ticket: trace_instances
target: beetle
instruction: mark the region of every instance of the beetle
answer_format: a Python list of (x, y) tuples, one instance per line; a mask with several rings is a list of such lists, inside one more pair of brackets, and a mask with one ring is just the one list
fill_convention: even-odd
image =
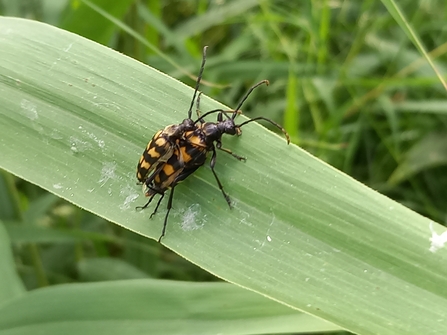
[[(201, 166), (205, 164), (209, 152), (213, 152), (210, 162), (210, 166), (219, 188), (231, 210), (231, 199), (225, 191), (215, 171), (215, 167), (217, 155), (216, 148), (229, 154), (241, 161), (245, 161), (247, 159), (234, 153), (230, 150), (222, 147), (221, 137), (225, 134), (241, 136), (242, 132), (241, 127), (251, 122), (259, 120), (264, 120), (269, 122), (281, 130), (287, 139), (287, 144), (290, 144), (290, 138), (285, 129), (275, 122), (262, 116), (253, 118), (239, 124), (234, 123), (235, 117), (240, 114), (240, 109), (245, 101), (254, 89), (263, 84), (270, 84), (266, 79), (252, 86), (241, 100), (236, 109), (232, 111), (225, 111), (221, 109), (216, 109), (208, 112), (199, 117), (193, 124), (197, 126), (192, 130), (185, 131), (183, 137), (178, 139), (172, 155), (164, 164), (159, 166), (153, 174), (151, 178), (146, 179), (143, 186), (145, 195), (150, 198), (144, 206), (138, 208), (145, 209), (151, 203), (156, 194), (161, 195), (151, 216), (155, 215), (166, 191), (170, 188), (170, 193), (162, 231), (161, 235), (158, 240), (160, 242), (165, 235), (168, 218), (172, 205), (175, 186), (193, 173)], [(217, 122), (205, 122), (203, 118), (213, 113), (218, 113)], [(199, 93), (198, 103), (200, 98)]]
[[(156, 213), (164, 197), (167, 190), (170, 189), (170, 192), (167, 207), (167, 211), (164, 222), (162, 232), (158, 240), (159, 243), (165, 235), (169, 214), (172, 206), (174, 191), (176, 185), (185, 179), (206, 162), (206, 155), (202, 155), (197, 147), (187, 141), (180, 139), (178, 145), (174, 147), (174, 152), (167, 162), (160, 166), (154, 173), (154, 177), (144, 183), (143, 188), (146, 197), (150, 197), (145, 205), (137, 208), (142, 210), (147, 208), (157, 194), (161, 195), (154, 210), (150, 216), (151, 219)], [(188, 157), (187, 163), (185, 163), (184, 157)]]
[[(291, 139), (285, 129), (271, 119), (261, 116), (253, 118), (239, 124), (235, 124), (235, 117), (240, 114), (239, 111), (243, 103), (255, 88), (263, 84), (269, 85), (268, 80), (264, 80), (251, 87), (230, 117), (228, 112), (218, 109), (207, 112), (202, 117), (206, 116), (213, 113), (218, 112), (217, 122), (208, 122), (202, 123), (199, 127), (194, 130), (190, 131), (185, 134), (186, 140), (192, 143), (198, 148), (200, 148), (200, 154), (206, 156), (211, 152), (210, 167), (216, 180), (217, 184), (230, 208), (232, 208), (231, 201), (229, 197), (224, 190), (222, 185), (214, 169), (216, 163), (217, 155), (216, 148), (229, 154), (241, 161), (245, 161), (247, 159), (234, 153), (230, 150), (222, 147), (222, 138), (223, 134), (234, 135), (238, 136), (242, 135), (241, 127), (253, 121), (262, 120), (269, 122), (283, 132), (289, 145)], [(223, 118), (225, 115), (226, 119)]]
[(139, 182), (143, 183), (153, 178), (157, 173), (153, 173), (149, 178), (149, 173), (160, 171), (156, 168), (161, 168), (163, 163), (167, 161), (172, 156), (177, 140), (181, 138), (186, 131), (190, 131), (196, 128), (195, 122), (191, 119), (192, 115), (192, 111), (206, 62), (206, 54), (207, 46), (203, 47), (202, 61), (193, 96), (187, 115), (188, 117), (179, 124), (174, 124), (166, 126), (164, 129), (157, 131), (148, 144), (146, 148), (141, 156), (137, 165), (137, 169), (136, 176)]

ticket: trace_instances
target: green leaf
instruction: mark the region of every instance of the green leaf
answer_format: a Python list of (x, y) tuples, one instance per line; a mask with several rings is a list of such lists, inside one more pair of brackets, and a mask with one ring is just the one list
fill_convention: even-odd
[[(61, 19), (61, 28), (74, 32), (98, 42), (107, 45), (110, 41), (114, 32), (117, 30), (116, 26), (109, 20), (95, 11), (91, 10), (90, 6), (86, 4), (81, 0), (71, 0), (68, 5)], [(107, 8), (107, 13), (110, 15), (120, 19), (126, 14), (133, 2), (133, 0), (124, 0), (111, 2), (107, 0), (93, 0), (90, 2), (101, 8)], [(87, 22), (90, 24), (85, 24)]]
[(106, 334), (208, 334), (212, 333), (239, 334), (287, 333), (299, 329), (303, 332), (313, 332), (325, 330), (338, 330), (334, 326), (293, 310), (270, 300), (232, 285), (221, 283), (199, 283), (173, 282), (158, 280), (128, 280), (104, 283), (61, 285), (34, 291), (0, 309), (0, 334), (19, 334), (41, 333), (50, 334)]
[(438, 166), (447, 164), (447, 136), (445, 133), (435, 132), (429, 134), (416, 143), (408, 152), (402, 161), (390, 177), (390, 182), (396, 184), (401, 182), (422, 171)]
[(182, 24), (176, 29), (175, 34), (183, 39), (189, 38), (214, 26), (219, 23), (225, 22), (225, 21), (247, 12), (252, 8), (258, 5), (259, 0), (246, 0), (242, 2), (236, 1), (226, 3), (218, 4), (203, 14), (187, 21), (186, 23)]
[(412, 27), (407, 20), (407, 19), (400, 8), (397, 2), (393, 0), (382, 0), (382, 2), (399, 25), (402, 30), (403, 30), (414, 45), (424, 57), (427, 62), (436, 74), (437, 77), (442, 84), (444, 88), (444, 90), (447, 89), (447, 85), (444, 80), (442, 74), (438, 68), (434, 63), (431, 58), (417, 33)]
[(78, 268), (80, 277), (83, 281), (105, 281), (129, 279), (149, 278), (147, 274), (130, 264), (119, 259), (107, 258), (90, 258), (82, 261), (78, 264)]
[(13, 243), (68, 243), (72, 244), (82, 239), (66, 232), (54, 230), (33, 225), (25, 225), (21, 222), (13, 222), (4, 225)]
[(23, 294), (25, 290), (21, 281), (18, 275), (17, 275), (15, 267), (9, 239), (8, 235), (6, 231), (2, 222), (0, 220), (0, 263), (1, 279), (2, 277), (0, 288), (0, 306), (2, 306), (11, 299), (18, 297)]
[(394, 104), (393, 106), (396, 110), (400, 112), (411, 113), (417, 113), (438, 114), (443, 115), (447, 114), (447, 101), (443, 100), (436, 100), (432, 99), (430, 100), (408, 101), (408, 100)]
[[(253, 123), (244, 127), (241, 138), (223, 138), (224, 146), (248, 158), (245, 164), (223, 153), (218, 154), (216, 171), (235, 204), (233, 211), (228, 208), (208, 167), (201, 168), (177, 188), (164, 244), (192, 262), (226, 280), (355, 332), (367, 334), (442, 334), (447, 332), (444, 316), (447, 305), (445, 250), (429, 251), (429, 220), (364, 186), (293, 145), (286, 146), (284, 139)], [(36, 184), (85, 209), (142, 235), (158, 238), (165, 213), (163, 209), (150, 221), (150, 210), (137, 212), (134, 207), (145, 203), (139, 186), (135, 185), (135, 167), (142, 151), (155, 131), (184, 119), (193, 91), (174, 79), (118, 53), (73, 34), (36, 22), (0, 17), (0, 156), (0, 167)], [(201, 111), (223, 106), (203, 96)], [(102, 309), (102, 302), (88, 308)], [(268, 94), (268, 88), (258, 88)]]
[(16, 219), (20, 217), (19, 200), (19, 196), (14, 186), (13, 176), (6, 172), (0, 169), (0, 220), (12, 220)]

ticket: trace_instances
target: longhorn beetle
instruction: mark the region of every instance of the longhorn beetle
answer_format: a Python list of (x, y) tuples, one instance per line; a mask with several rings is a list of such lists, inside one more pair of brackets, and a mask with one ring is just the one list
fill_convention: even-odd
[[(172, 155), (177, 141), (183, 136), (185, 132), (193, 130), (197, 127), (194, 121), (191, 119), (192, 111), (204, 69), (206, 58), (207, 45), (203, 49), (202, 61), (193, 96), (187, 116), (189, 116), (179, 124), (166, 126), (164, 129), (157, 131), (148, 144), (146, 148), (141, 156), (137, 165), (137, 169), (136, 176), (139, 182), (143, 183), (147, 182), (149, 183), (161, 169), (163, 165)], [(154, 171), (150, 177), (149, 174), (153, 171)]]
[[(210, 166), (219, 188), (230, 208), (232, 208), (230, 198), (226, 193), (215, 171), (216, 158), (217, 158), (216, 148), (230, 154), (237, 159), (241, 161), (247, 158), (235, 154), (230, 150), (222, 147), (221, 139), (223, 134), (235, 135), (240, 136), (242, 133), (241, 127), (251, 122), (259, 120), (264, 120), (269, 122), (281, 130), (284, 134), (289, 145), (290, 141), (289, 136), (285, 129), (275, 122), (263, 116), (250, 119), (237, 125), (234, 120), (237, 115), (240, 114), (240, 109), (245, 101), (254, 89), (263, 84), (269, 85), (268, 80), (263, 80), (250, 88), (234, 111), (225, 111), (221, 109), (212, 110), (202, 115), (194, 122), (195, 128), (185, 132), (183, 137), (177, 140), (178, 145), (174, 148), (174, 152), (169, 159), (154, 172), (153, 177), (146, 180), (143, 187), (145, 187), (145, 195), (150, 198), (145, 205), (138, 208), (145, 209), (150, 204), (156, 194), (161, 194), (151, 218), (156, 213), (166, 191), (170, 188), (170, 193), (165, 217), (162, 232), (158, 240), (160, 242), (166, 231), (168, 217), (171, 210), (175, 186), (194, 172), (205, 163), (208, 153), (212, 151), (212, 156), (210, 162)], [(204, 122), (203, 118), (211, 114), (218, 112), (217, 122)], [(199, 93), (198, 101), (201, 98)], [(200, 125), (196, 124), (200, 121)]]

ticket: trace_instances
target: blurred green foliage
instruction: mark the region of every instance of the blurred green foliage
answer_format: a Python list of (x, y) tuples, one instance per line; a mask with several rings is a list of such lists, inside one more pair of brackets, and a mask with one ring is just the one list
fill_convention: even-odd
[[(229, 106), (235, 106), (242, 93), (253, 83), (266, 78), (272, 83), (268, 89), (254, 92), (243, 112), (251, 116), (263, 115), (283, 124), (296, 144), (367, 185), (436, 221), (445, 223), (447, 215), (447, 142), (445, 132), (447, 124), (447, 102), (444, 89), (433, 71), (382, 2), (371, 0), (360, 1), (210, 0), (122, 0), (118, 1), (96, 0), (0, 0), (0, 15), (23, 17), (42, 21), (73, 32), (122, 52), (192, 86), (198, 69), (202, 47), (208, 45), (208, 59), (202, 91)], [(158, 244), (107, 222), (60, 200), (35, 186), (2, 172), (0, 186), (0, 219), (4, 220), (14, 246), (17, 268), (27, 289), (68, 282), (152, 277), (197, 281), (215, 280), (213, 276), (194, 266)], [(405, 0), (399, 3), (410, 26), (417, 34), (437, 67), (442, 73), (447, 65), (447, 32), (445, 28), (447, 17), (444, 1)], [(31, 230), (16, 223), (25, 220), (35, 222), (36, 226)]]

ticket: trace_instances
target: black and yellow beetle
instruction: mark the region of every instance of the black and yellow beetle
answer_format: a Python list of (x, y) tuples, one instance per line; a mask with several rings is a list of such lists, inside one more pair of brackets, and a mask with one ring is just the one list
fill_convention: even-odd
[(168, 217), (172, 206), (173, 197), (175, 186), (186, 178), (205, 163), (206, 155), (202, 155), (199, 148), (184, 140), (180, 139), (177, 146), (174, 147), (174, 151), (172, 155), (165, 164), (161, 165), (154, 173), (152, 178), (148, 179), (146, 183), (142, 186), (146, 197), (150, 197), (148, 201), (144, 206), (136, 207), (139, 209), (146, 209), (158, 193), (160, 197), (154, 210), (150, 217), (155, 215), (161, 202), (164, 197), (166, 190), (171, 189), (167, 206), (167, 211), (164, 222), (162, 232), (158, 240), (160, 242), (166, 231)]
[[(230, 150), (222, 147), (221, 137), (225, 134), (241, 136), (242, 132), (241, 127), (251, 122), (258, 120), (264, 120), (269, 122), (281, 130), (284, 134), (289, 145), (290, 141), (289, 136), (285, 129), (275, 122), (262, 116), (247, 120), (238, 125), (234, 121), (236, 116), (240, 113), (240, 109), (245, 101), (254, 89), (263, 84), (268, 84), (268, 80), (264, 80), (251, 87), (234, 111), (225, 111), (221, 109), (212, 110), (199, 117), (194, 123), (194, 129), (185, 131), (182, 137), (178, 139), (174, 147), (172, 156), (162, 165), (160, 165), (150, 178), (147, 178), (144, 184), (145, 194), (149, 199), (145, 205), (138, 208), (145, 209), (150, 204), (156, 194), (160, 194), (161, 196), (151, 217), (156, 213), (166, 191), (170, 188), (170, 194), (167, 206), (167, 210), (161, 235), (158, 240), (159, 242), (165, 234), (168, 218), (172, 205), (174, 190), (176, 185), (185, 179), (205, 163), (209, 152), (213, 152), (210, 162), (210, 166), (219, 188), (230, 208), (232, 207), (230, 198), (226, 193), (215, 171), (215, 167), (217, 155), (216, 148), (225, 152), (240, 160), (245, 160), (245, 158), (235, 154)], [(213, 113), (218, 113), (217, 122), (204, 122), (203, 118)]]
[[(139, 182), (143, 183), (155, 176), (157, 168), (161, 168), (163, 163), (164, 163), (172, 156), (177, 139), (178, 140), (183, 136), (186, 131), (190, 131), (196, 128), (195, 122), (191, 119), (192, 111), (202, 76), (206, 60), (206, 55), (207, 45), (203, 49), (203, 54), (202, 61), (193, 96), (187, 116), (189, 116), (179, 124), (166, 126), (165, 128), (156, 132), (156, 133), (149, 142), (138, 162), (136, 176)], [(149, 174), (154, 171), (154, 172), (150, 177)]]

